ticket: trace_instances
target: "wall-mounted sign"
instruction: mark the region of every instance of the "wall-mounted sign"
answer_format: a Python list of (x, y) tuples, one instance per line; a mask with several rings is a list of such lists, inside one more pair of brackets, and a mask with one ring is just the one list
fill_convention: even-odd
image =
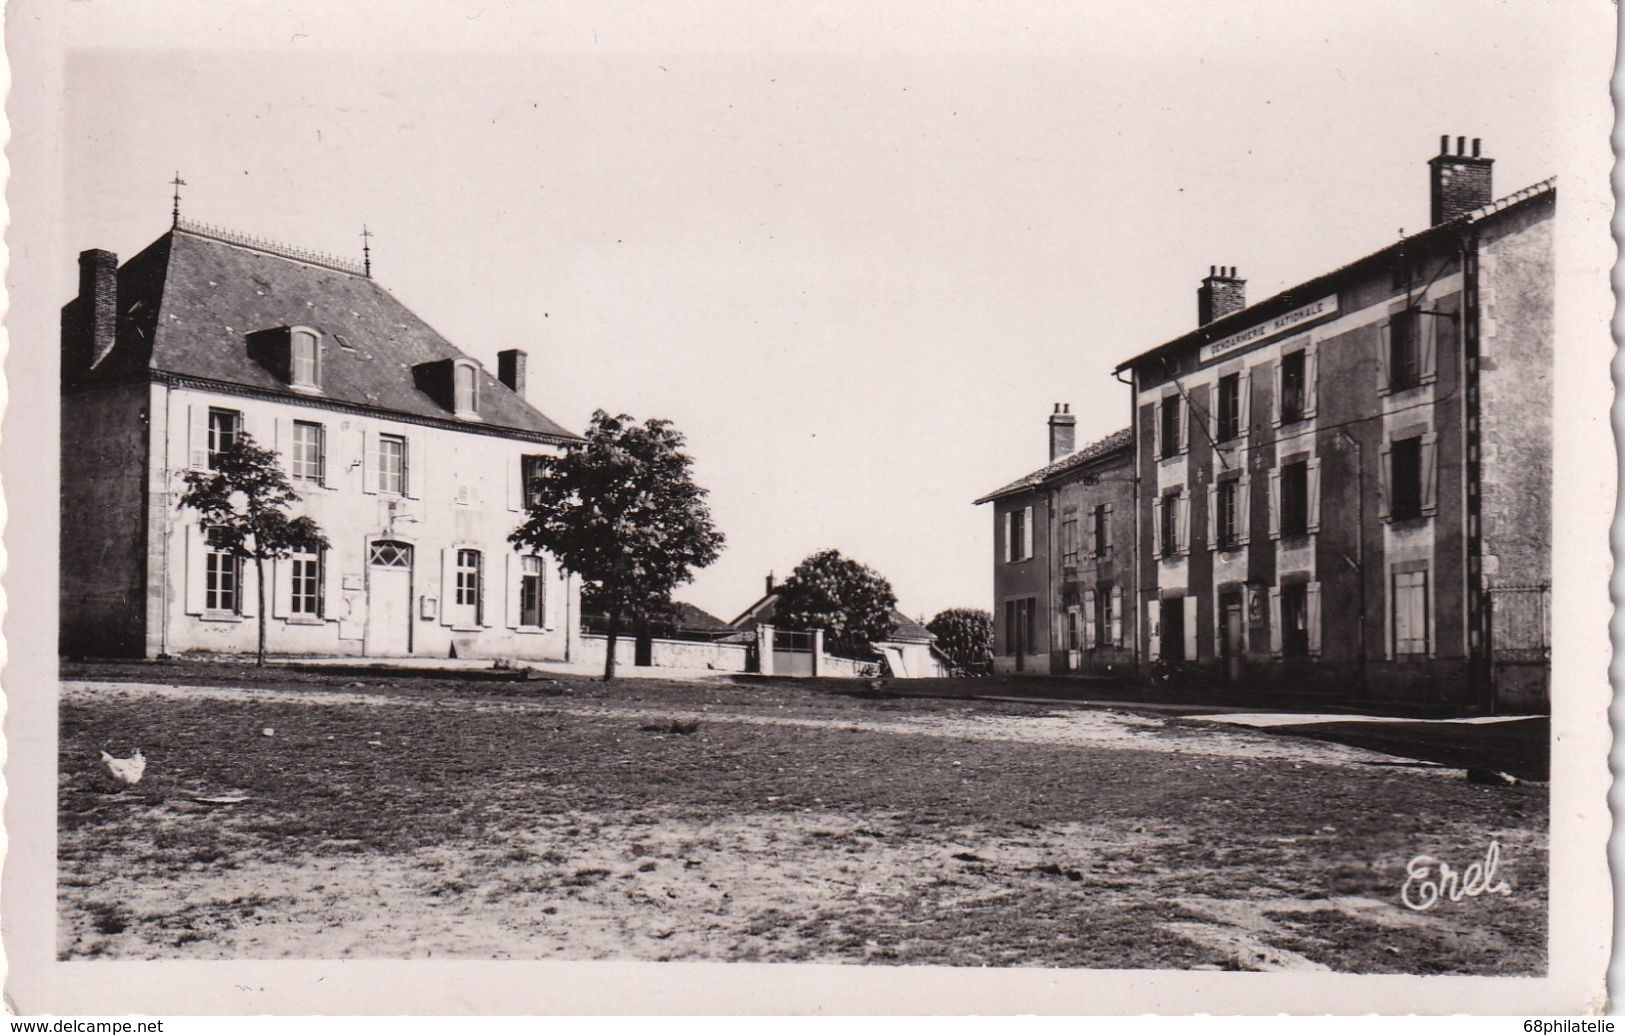
[(1205, 362), (1296, 328), (1301, 325), (1338, 312), (1337, 296), (1333, 294), (1227, 337), (1203, 346), (1201, 350), (1201, 360)]

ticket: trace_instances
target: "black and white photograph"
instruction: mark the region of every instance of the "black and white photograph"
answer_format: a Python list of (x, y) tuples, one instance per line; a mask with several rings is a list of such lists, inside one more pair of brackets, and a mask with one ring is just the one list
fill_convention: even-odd
[(42, 0), (11, 7), (6, 423), (7, 1006), (23, 1014), (1044, 1013), (1595, 1013), (1609, 1009), (1609, 530), (1613, 515), (1610, 81), (1618, 10), (1606, 3), (991, 5), (262, 4)]

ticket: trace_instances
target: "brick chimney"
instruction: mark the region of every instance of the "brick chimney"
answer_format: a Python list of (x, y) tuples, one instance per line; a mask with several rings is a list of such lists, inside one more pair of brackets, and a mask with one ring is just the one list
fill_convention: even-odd
[(498, 379), (523, 399), (526, 394), (526, 380), (527, 352), (519, 349), (509, 349), (498, 352)]
[(1245, 280), (1237, 277), (1235, 267), (1210, 267), (1209, 275), (1203, 279), (1198, 292), (1198, 325), (1205, 325), (1239, 310), (1245, 308)]
[(1075, 416), (1071, 414), (1069, 404), (1056, 403), (1053, 411), (1048, 420), (1050, 462), (1053, 463), (1063, 457), (1071, 454), (1075, 449)]
[(775, 579), (774, 575), (771, 571), (766, 575), (765, 582), (765, 591), (764, 595), (771, 595), (775, 590)]
[(1493, 201), (1492, 184), (1492, 160), (1480, 154), (1481, 142), (1478, 137), (1471, 140), (1471, 155), (1467, 154), (1466, 138), (1457, 136), (1455, 155), (1450, 154), (1448, 134), (1440, 137), (1440, 153), (1429, 160), (1431, 224), (1437, 226)]
[(92, 249), (82, 252), (79, 258), (80, 271), (78, 296), (71, 307), (71, 317), (64, 321), (63, 360), (64, 374), (81, 375), (95, 367), (113, 348), (116, 336), (117, 314), (117, 255), (107, 250)]

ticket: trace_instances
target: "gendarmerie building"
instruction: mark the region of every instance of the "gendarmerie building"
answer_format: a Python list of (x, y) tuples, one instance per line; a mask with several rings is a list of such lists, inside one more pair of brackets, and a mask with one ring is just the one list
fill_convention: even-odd
[(187, 471), (206, 470), (242, 431), (275, 450), (302, 504), (332, 543), (328, 550), (266, 563), (267, 647), (276, 654), (567, 657), (576, 642), (578, 587), (549, 556), (512, 548), (506, 537), (524, 518), (526, 469), (577, 438), (526, 402), (526, 354), (518, 349), (501, 352), (496, 376), (448, 342), (373, 279), (370, 268), (188, 223), (177, 216), (175, 227), (121, 266), (112, 252), (91, 249), (80, 256), (80, 294), (64, 308), (62, 327), (61, 649), (68, 654), (133, 655), (253, 651), (257, 644), (255, 567), (209, 545), (193, 511), (177, 507)]
[(1120, 364), (1133, 378), (1137, 533), (1141, 663), (1195, 667), (1204, 678), (1450, 711), (1543, 710), (1548, 707), (1555, 179), (1496, 198), (1479, 141), (1445, 140), (1430, 162), (1431, 227), (1252, 305), (1235, 268), (1213, 267), (1198, 291), (1198, 327)]

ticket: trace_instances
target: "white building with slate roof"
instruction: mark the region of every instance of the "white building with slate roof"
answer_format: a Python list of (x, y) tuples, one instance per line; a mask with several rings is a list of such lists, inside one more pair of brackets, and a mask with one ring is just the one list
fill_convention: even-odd
[(268, 648), (273, 654), (565, 658), (575, 653), (579, 608), (576, 582), (548, 556), (514, 552), (506, 538), (523, 518), (526, 467), (577, 438), (526, 402), (525, 353), (504, 351), (495, 377), (396, 300), (362, 268), (178, 220), (174, 228), (122, 266), (111, 252), (90, 249), (80, 256), (80, 294), (62, 310), (62, 502), (60, 646), (64, 654), (141, 656), (252, 651), (257, 642), (255, 569), (210, 549), (192, 511), (177, 507), (187, 470), (208, 468), (213, 456), (243, 430), (278, 451), (304, 508), (332, 541), (329, 550), (267, 565)]

